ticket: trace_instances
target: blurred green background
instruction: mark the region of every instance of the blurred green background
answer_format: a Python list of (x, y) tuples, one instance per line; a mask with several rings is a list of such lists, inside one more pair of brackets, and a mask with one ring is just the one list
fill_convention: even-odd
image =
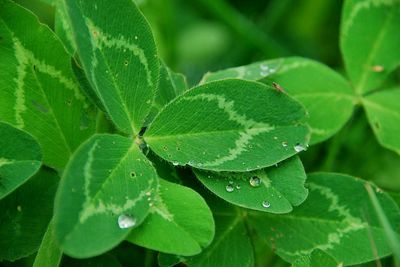
[[(315, 59), (343, 74), (343, 65), (339, 45), (339, 34), (342, 0), (189, 0), (135, 0), (151, 24), (161, 57), (172, 70), (185, 74), (190, 85), (195, 85), (206, 72), (242, 65), (261, 60), (294, 55)], [(400, 200), (400, 155), (381, 147), (377, 142), (360, 107), (354, 110), (354, 115), (341, 131), (328, 141), (309, 148), (307, 152), (302, 153), (302, 159), (307, 172), (320, 171), (342, 172), (373, 181), (382, 188), (391, 192), (399, 204)], [(54, 22), (54, 8), (49, 4), (56, 0), (17, 0), (17, 2), (31, 10), (38, 15), (41, 21), (53, 28)], [(152, 266), (156, 261), (154, 252), (148, 251), (142, 253), (140, 248), (135, 247), (142, 260), (144, 256), (145, 266)], [(265, 262), (261, 262), (259, 266), (288, 266), (277, 257), (265, 257)], [(362, 266), (390, 266), (392, 260), (388, 258), (378, 262), (373, 262)], [(400, 79), (399, 70), (390, 79), (398, 83)], [(131, 251), (133, 245), (125, 244), (121, 246)], [(260, 253), (264, 253), (264, 246), (260, 245)]]

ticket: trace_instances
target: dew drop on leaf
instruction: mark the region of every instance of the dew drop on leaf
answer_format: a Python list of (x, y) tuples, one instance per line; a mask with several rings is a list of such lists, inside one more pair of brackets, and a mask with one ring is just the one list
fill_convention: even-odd
[(176, 161), (174, 161), (171, 163), (175, 166), (178, 166), (180, 164)]
[(269, 202), (266, 200), (262, 202), (262, 206), (265, 208), (269, 208), (271, 206), (270, 202)]
[(288, 143), (289, 142), (286, 141), (282, 142), (282, 146), (285, 147), (289, 146), (288, 145)]
[(294, 150), (297, 152), (305, 151), (307, 149), (305, 147), (298, 143), (294, 146)]
[(234, 186), (231, 184), (226, 185), (226, 188), (225, 188), (227, 192), (233, 192), (234, 190)]
[(118, 217), (118, 222), (119, 228), (124, 229), (130, 228), (135, 226), (136, 224), (136, 219), (128, 215), (123, 214)]
[(252, 187), (256, 187), (260, 186), (261, 182), (261, 179), (260, 178), (256, 176), (252, 176), (249, 181), (249, 182)]

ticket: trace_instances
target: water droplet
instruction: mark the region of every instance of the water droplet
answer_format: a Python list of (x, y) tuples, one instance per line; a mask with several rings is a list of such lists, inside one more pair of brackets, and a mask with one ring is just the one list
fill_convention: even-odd
[(288, 145), (288, 143), (289, 142), (286, 141), (282, 142), (282, 146), (285, 147), (289, 146)]
[(124, 62), (125, 67), (126, 65), (127, 67), (129, 63), (126, 59)]
[(268, 75), (270, 73), (267, 71), (261, 71), (260, 74), (260, 76), (264, 77)]
[(262, 206), (265, 208), (268, 208), (272, 205), (266, 200), (262, 202)]
[(237, 191), (238, 190), (242, 188), (241, 187), (238, 183), (236, 186)]
[(135, 226), (136, 224), (136, 219), (128, 215), (123, 214), (118, 217), (118, 222), (119, 228), (124, 229), (130, 228)]
[(231, 185), (235, 184), (234, 183), (234, 182), (230, 180), (228, 183)]
[(174, 161), (171, 163), (175, 166), (178, 166), (180, 164), (176, 161)]
[(305, 151), (307, 149), (305, 147), (298, 143), (294, 146), (294, 150), (297, 152)]
[(226, 191), (229, 192), (233, 192), (234, 190), (234, 186), (232, 184), (228, 184), (227, 186), (226, 184)]
[(264, 71), (268, 71), (269, 70), (269, 66), (266, 64), (261, 64), (260, 67), (261, 70)]
[(256, 176), (252, 176), (249, 181), (249, 182), (252, 187), (256, 187), (260, 186), (261, 182), (261, 179), (260, 178)]
[(163, 146), (163, 150), (166, 151), (168, 150), (168, 147), (167, 146)]
[(276, 140), (279, 138), (276, 136), (274, 136), (273, 139)]
[(131, 172), (130, 175), (133, 179), (136, 175), (136, 173), (135, 172)]
[(138, 38), (138, 36), (136, 35), (134, 37), (136, 41)]

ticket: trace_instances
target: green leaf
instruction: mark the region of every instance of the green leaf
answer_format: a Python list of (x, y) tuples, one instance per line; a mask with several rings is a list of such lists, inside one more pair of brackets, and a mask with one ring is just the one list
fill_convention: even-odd
[(75, 45), (73, 37), (71, 28), (68, 22), (68, 19), (65, 5), (64, 4), (63, 0), (51, 0), (55, 2), (56, 2), (55, 7), (54, 30), (58, 37), (60, 38), (64, 45), (67, 51), (72, 55), (73, 55), (76, 50), (76, 45)]
[(55, 172), (45, 169), (40, 171), (26, 183), (10, 195), (0, 201), (0, 261), (5, 260), (12, 261), (32, 254), (37, 251), (44, 235), (52, 215), (53, 207), (53, 201), (57, 185), (59, 180)]
[(1, 75), (0, 84), (0, 120), (7, 122), (18, 128), (26, 131), (36, 138), (43, 150), (43, 160), (46, 165), (59, 169), (64, 167), (72, 153), (79, 144), (93, 133), (95, 124), (93, 118), (95, 114), (91, 109), (75, 80), (70, 65), (70, 57), (59, 40), (49, 28), (39, 23), (37, 18), (33, 14), (10, 1), (0, 0), (0, 71)]
[(150, 126), (144, 137), (152, 150), (161, 157), (178, 165), (188, 165), (202, 169), (221, 171), (248, 171), (273, 165), (296, 154), (294, 147), (298, 144), (304, 147), (308, 144), (309, 136), (308, 126), (304, 123), (306, 111), (299, 103), (286, 95), (260, 83), (231, 79), (206, 84), (191, 89), (174, 100), (162, 110)]
[(187, 260), (188, 266), (204, 267), (211, 266), (251, 267), (254, 265), (254, 257), (252, 245), (247, 233), (245, 222), (243, 216), (238, 209), (232, 206), (226, 206), (222, 205), (219, 207), (214, 207), (213, 212), (216, 219), (216, 234), (212, 243), (200, 254)]
[(158, 87), (151, 111), (147, 119), (148, 122), (151, 122), (154, 118), (162, 109), (166, 105), (175, 98), (181, 94), (189, 88), (186, 81), (186, 77), (182, 74), (172, 72), (165, 63), (161, 60), (160, 69), (160, 75)]
[(211, 211), (200, 195), (191, 189), (160, 179), (159, 188), (154, 196), (148, 196), (154, 198), (150, 213), (146, 221), (138, 228), (132, 231), (127, 240), (135, 244), (151, 249), (167, 253), (176, 254), (186, 256), (194, 255), (200, 253), (202, 249), (210, 244), (214, 236), (214, 223)]
[[(87, 141), (78, 149), (65, 169), (62, 181), (58, 190), (55, 205), (55, 225), (56, 235), (61, 247), (65, 253), (77, 258), (83, 258), (98, 255), (114, 247), (128, 235), (131, 227), (139, 225), (149, 213), (149, 202), (145, 195), (155, 189), (157, 176), (155, 170), (133, 141), (127, 138), (116, 135), (95, 135)], [(127, 222), (128, 226), (118, 226), (121, 220)]]
[(399, 137), (400, 127), (400, 88), (396, 88), (396, 89), (377, 92), (363, 97), (363, 104), (370, 124), (378, 140), (381, 145), (400, 154), (400, 141)]
[(353, 110), (354, 97), (352, 89), (347, 81), (340, 75), (328, 67), (315, 61), (298, 57), (289, 57), (259, 62), (248, 65), (224, 70), (213, 73), (209, 73), (204, 76), (202, 82), (206, 82), (229, 78), (237, 78), (258, 81), (268, 84), (275, 82), (281, 86), (288, 94), (296, 99), (303, 104), (309, 113), (308, 123), (310, 124), (312, 134), (310, 143), (313, 144), (326, 140), (340, 130), (350, 117)]
[(44, 267), (42, 266), (51, 267), (58, 267), (60, 264), (62, 256), (62, 252), (59, 246), (56, 242), (53, 219), (49, 224), (46, 233), (45, 233), (37, 254), (33, 263), (33, 267)]
[(304, 184), (306, 177), (302, 164), (299, 158), (295, 156), (283, 162), (277, 166), (251, 172), (242, 173), (204, 172), (206, 171), (195, 170), (196, 177), (210, 190), (218, 196), (225, 200), (241, 207), (273, 213), (287, 213), (293, 210), (292, 206), (300, 205), (307, 198), (308, 190), (304, 188)]
[(400, 24), (400, 0), (346, 0), (343, 8), (341, 30), (340, 43), (346, 69), (348, 74), (357, 94), (361, 94), (370, 91), (379, 87), (386, 78), (396, 67), (400, 65), (400, 36), (399, 32)]
[[(299, 257), (308, 255), (315, 249), (323, 250), (345, 265), (359, 264), (389, 255), (391, 251), (384, 234), (384, 230), (380, 224), (371, 204), (365, 186), (365, 181), (350, 176), (331, 173), (318, 173), (307, 176), (310, 192), (306, 202), (287, 215), (272, 215), (268, 213), (249, 215), (249, 223), (260, 236), (276, 248), (276, 253), (287, 261), (293, 262)], [(387, 194), (380, 191), (378, 198), (391, 224), (396, 228), (400, 225), (400, 211), (392, 199)]]
[(28, 180), (33, 175), (38, 171), (41, 165), (42, 154), (40, 146), (32, 136), (6, 123), (0, 123), (0, 199), (2, 199)]
[(343, 264), (337, 262), (332, 256), (325, 252), (319, 249), (315, 249), (317, 250), (313, 250), (311, 254), (307, 256), (303, 256), (299, 258), (293, 263), (292, 267), (321, 267), (319, 266), (328, 267), (341, 267), (342, 265)]
[(104, 254), (97, 257), (95, 257), (88, 259), (81, 259), (79, 260), (70, 258), (66, 258), (63, 262), (63, 266), (74, 267), (122, 267), (122, 266), (115, 257), (109, 254)]
[(132, 0), (115, 0), (111, 6), (109, 1), (103, 0), (94, 2), (81, 0), (73, 1), (63, 0), (68, 14), (67, 20), (71, 28), (78, 55), (90, 83), (105, 107), (109, 115), (118, 128), (124, 132), (138, 134), (151, 108), (158, 82), (159, 64), (156, 48), (149, 25)]

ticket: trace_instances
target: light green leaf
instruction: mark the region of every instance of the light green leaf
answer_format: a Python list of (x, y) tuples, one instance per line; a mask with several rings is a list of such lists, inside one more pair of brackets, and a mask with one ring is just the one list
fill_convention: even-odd
[(144, 137), (152, 150), (161, 157), (178, 165), (188, 165), (202, 169), (221, 171), (248, 171), (273, 165), (297, 153), (294, 147), (298, 144), (304, 147), (309, 143), (309, 127), (304, 123), (306, 111), (300, 104), (286, 95), (260, 83), (231, 79), (229, 80), (217, 81), (196, 87), (179, 96), (162, 110), (150, 126)]
[[(364, 186), (366, 182), (360, 179), (345, 175), (330, 173), (319, 173), (308, 176), (310, 193), (306, 202), (287, 215), (273, 215), (268, 213), (256, 214), (249, 214), (249, 223), (260, 236), (276, 248), (276, 253), (287, 261), (293, 262), (299, 257), (308, 255), (315, 249), (323, 250), (345, 265), (352, 265), (366, 262), (389, 255), (391, 251), (384, 234), (384, 230), (380, 224), (371, 204), (366, 190)], [(392, 199), (386, 193), (380, 192), (377, 196), (390, 222), (395, 229), (400, 225), (400, 211)]]
[(144, 223), (138, 228), (132, 231), (128, 237), (127, 240), (135, 244), (166, 253), (176, 254), (186, 256), (194, 255), (200, 253), (202, 249), (210, 244), (214, 236), (214, 223), (211, 211), (200, 195), (191, 189), (159, 179), (159, 187), (157, 191), (153, 196), (149, 195), (150, 198), (154, 198), (150, 212), (150, 214)]
[(218, 196), (227, 201), (239, 206), (251, 209), (274, 213), (289, 213), (293, 208), (291, 207), (299, 205), (307, 198), (308, 190), (304, 188), (304, 183), (306, 179), (305, 171), (299, 158), (295, 156), (279, 164), (279, 166), (275, 166), (264, 169), (251, 172), (241, 173), (208, 172), (195, 170), (196, 177), (210, 190)]
[(41, 153), (41, 148), (34, 138), (25, 132), (18, 129), (6, 123), (0, 123), (0, 199), (2, 199), (28, 180), (30, 177), (38, 171), (41, 165), (42, 154)]
[(58, 39), (47, 26), (41, 25), (33, 14), (12, 2), (5, 0), (0, 0), (0, 71), (1, 75), (0, 82), (0, 120), (7, 122), (18, 128), (26, 131), (36, 138), (43, 150), (43, 160), (46, 165), (59, 169), (64, 167), (72, 153), (79, 144), (93, 133), (95, 124), (93, 118), (95, 114), (81, 92), (74, 78), (70, 65), (70, 57)]
[(54, 21), (55, 26), (54, 29), (58, 37), (60, 38), (64, 45), (67, 51), (68, 51), (72, 56), (76, 50), (76, 45), (75, 45), (70, 24), (68, 23), (68, 19), (66, 9), (63, 3), (63, 0), (51, 0), (55, 2), (54, 4), (56, 8), (55, 9), (55, 23)]
[(319, 249), (315, 249), (317, 250), (313, 250), (311, 254), (307, 256), (303, 256), (299, 258), (293, 263), (292, 267), (341, 267), (342, 265), (343, 264), (337, 262), (332, 256), (323, 251)]
[(379, 87), (386, 78), (396, 67), (400, 65), (400, 35), (399, 31), (400, 25), (400, 0), (345, 0), (343, 8), (341, 30), (340, 43), (346, 69), (348, 74), (357, 94), (361, 94), (370, 91)]
[(377, 92), (363, 97), (363, 104), (370, 124), (378, 140), (381, 145), (400, 154), (400, 140), (399, 136), (400, 130), (400, 88), (396, 88), (396, 89)]
[(45, 169), (40, 171), (26, 183), (10, 195), (0, 201), (0, 261), (5, 260), (12, 261), (32, 254), (37, 251), (44, 235), (52, 215), (53, 207), (53, 201), (57, 185), (59, 180), (55, 172)]
[(90, 83), (105, 107), (109, 115), (118, 128), (124, 132), (138, 134), (151, 108), (158, 82), (159, 64), (156, 48), (149, 25), (132, 0), (114, 0), (111, 6), (109, 1), (103, 0), (94, 2), (81, 0), (73, 1), (63, 0), (68, 16), (67, 20), (71, 28), (78, 55)]
[(237, 78), (258, 81), (268, 84), (275, 82), (281, 86), (288, 94), (296, 99), (303, 104), (309, 113), (308, 123), (310, 124), (312, 134), (310, 143), (313, 144), (326, 140), (337, 132), (347, 122), (351, 115), (353, 110), (354, 97), (352, 89), (347, 81), (340, 75), (328, 67), (315, 61), (298, 57), (289, 57), (259, 62), (244, 66), (224, 70), (213, 73), (209, 73), (204, 76), (202, 82), (206, 82), (229, 78)]
[(188, 86), (186, 81), (186, 77), (182, 74), (172, 72), (165, 64), (162, 60), (161, 62), (160, 67), (160, 75), (158, 87), (155, 99), (153, 103), (152, 109), (147, 119), (148, 122), (150, 123), (163, 107), (168, 104), (168, 103), (188, 89)]
[[(78, 258), (88, 257), (101, 254), (115, 246), (127, 236), (131, 227), (139, 225), (149, 213), (149, 202), (146, 195), (155, 189), (157, 176), (155, 170), (133, 141), (127, 138), (116, 135), (95, 135), (83, 144), (76, 152), (67, 166), (57, 194), (55, 205), (55, 229), (57, 238), (64, 252), (69, 255)], [(124, 228), (121, 220), (127, 222)]]
[(53, 219), (49, 224), (46, 233), (45, 233), (37, 254), (33, 263), (33, 267), (58, 267), (60, 264), (62, 256), (62, 252), (59, 246), (56, 242)]

